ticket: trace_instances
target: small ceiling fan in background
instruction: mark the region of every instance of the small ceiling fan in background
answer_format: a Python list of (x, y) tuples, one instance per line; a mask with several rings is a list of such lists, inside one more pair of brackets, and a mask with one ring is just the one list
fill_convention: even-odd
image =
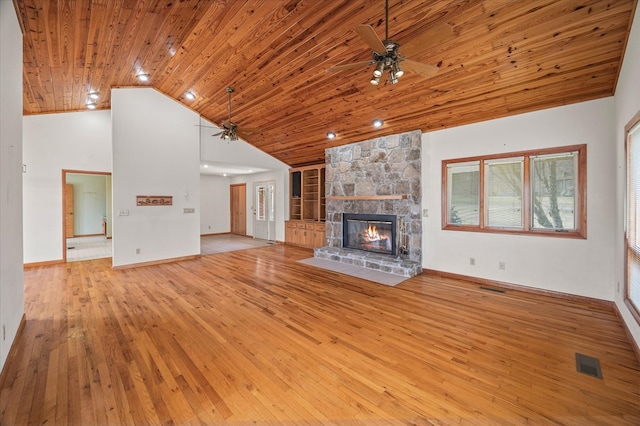
[[(374, 85), (379, 85), (384, 73), (388, 71), (390, 84), (396, 84), (403, 74), (405, 69), (425, 77), (431, 77), (435, 75), (439, 67), (407, 59), (404, 55), (399, 52), (400, 44), (390, 39), (388, 33), (389, 11), (388, 0), (385, 1), (385, 40), (381, 41), (371, 25), (358, 25), (355, 29), (359, 35), (372, 50), (372, 60), (335, 66), (327, 69), (328, 73), (366, 66), (375, 65), (370, 82)], [(447, 24), (442, 24), (425, 32), (405, 46), (404, 50), (409, 56), (411, 51), (415, 51), (433, 43), (439, 42), (452, 35), (452, 27)]]
[(253, 133), (260, 132), (260, 129), (252, 128), (244, 128), (240, 129), (237, 124), (231, 121), (231, 93), (233, 93), (233, 88), (227, 86), (228, 100), (228, 120), (222, 122), (222, 131), (211, 136), (220, 136), (222, 140), (235, 141), (239, 139), (239, 137), (246, 140), (244, 133)]

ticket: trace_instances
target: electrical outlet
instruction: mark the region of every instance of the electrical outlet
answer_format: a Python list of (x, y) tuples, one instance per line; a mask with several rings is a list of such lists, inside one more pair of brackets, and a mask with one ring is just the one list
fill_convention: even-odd
[(504, 270), (506, 269), (506, 265), (504, 261), (499, 261), (498, 265), (499, 269)]
[(471, 266), (475, 266), (475, 258), (471, 257), (469, 260), (469, 263)]
[(429, 218), (429, 210), (427, 209), (423, 209), (423, 217), (427, 218), (428, 216)]
[(195, 208), (183, 208), (183, 213), (195, 213)]
[(136, 248), (136, 254), (140, 254), (140, 248)]

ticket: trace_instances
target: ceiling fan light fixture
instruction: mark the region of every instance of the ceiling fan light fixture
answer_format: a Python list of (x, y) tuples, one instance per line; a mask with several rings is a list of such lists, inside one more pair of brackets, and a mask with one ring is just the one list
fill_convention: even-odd
[(384, 123), (382, 119), (374, 119), (372, 123), (375, 128), (379, 128), (383, 126)]
[(389, 82), (390, 84), (394, 84), (398, 83), (398, 79), (396, 74), (392, 69), (389, 74), (390, 78), (389, 77)]
[(373, 72), (373, 76), (376, 77), (381, 77), (383, 73), (385, 65), (384, 60), (383, 62), (382, 60), (377, 62), (375, 70)]
[(86, 107), (89, 109), (93, 110), (97, 108), (97, 104), (94, 102), (88, 102), (87, 104), (86, 102)]
[(145, 82), (146, 82), (150, 79), (150, 75), (146, 73), (140, 73), (136, 76), (140, 81)]
[(380, 77), (378, 75), (378, 77), (374, 75), (371, 79), (370, 82), (372, 85), (379, 85), (380, 81)]
[(398, 78), (402, 77), (404, 73), (403, 69), (402, 69), (399, 61), (397, 61), (393, 64), (392, 69), (392, 70), (396, 77)]
[(190, 100), (194, 100), (196, 97), (194, 93), (190, 91), (186, 91), (184, 95), (186, 99)]
[(88, 97), (93, 100), (97, 100), (99, 97), (99, 92), (95, 91), (91, 91), (88, 93)]
[(337, 133), (329, 131), (331, 132), (327, 132), (327, 134), (326, 134), (328, 139), (334, 139), (336, 136), (336, 134)]

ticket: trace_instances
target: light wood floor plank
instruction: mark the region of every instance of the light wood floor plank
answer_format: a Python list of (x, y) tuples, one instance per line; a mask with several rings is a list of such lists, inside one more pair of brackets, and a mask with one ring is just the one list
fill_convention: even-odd
[[(479, 284), (421, 274), (393, 288), (301, 264), (296, 261), (310, 256), (310, 250), (281, 245), (210, 255), (177, 263), (113, 271), (108, 258), (26, 269), (25, 273), (26, 324), (7, 365), (0, 394), (0, 424), (138, 425), (142, 424), (291, 425), (485, 424), (640, 425), (640, 367), (617, 315), (609, 306), (510, 290), (503, 294), (481, 290)], [(603, 373), (602, 380), (576, 372), (575, 352), (599, 358)]]

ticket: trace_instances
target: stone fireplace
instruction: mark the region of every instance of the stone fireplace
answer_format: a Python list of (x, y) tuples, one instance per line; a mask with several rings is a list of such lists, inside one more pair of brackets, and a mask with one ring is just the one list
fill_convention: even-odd
[[(421, 181), (421, 131), (415, 131), (382, 137), (358, 143), (327, 149), (325, 185), (326, 191), (326, 246), (315, 249), (314, 257), (342, 262), (403, 276), (411, 277), (421, 273), (422, 256)], [(366, 242), (369, 237), (361, 234), (371, 232), (368, 225), (359, 231), (358, 241), (374, 250), (368, 250), (348, 244), (344, 245), (343, 240), (349, 240), (348, 227), (343, 220), (354, 215), (366, 218), (375, 215), (384, 218), (394, 218), (393, 225), (384, 224), (385, 228), (391, 225), (393, 233), (382, 243)]]

